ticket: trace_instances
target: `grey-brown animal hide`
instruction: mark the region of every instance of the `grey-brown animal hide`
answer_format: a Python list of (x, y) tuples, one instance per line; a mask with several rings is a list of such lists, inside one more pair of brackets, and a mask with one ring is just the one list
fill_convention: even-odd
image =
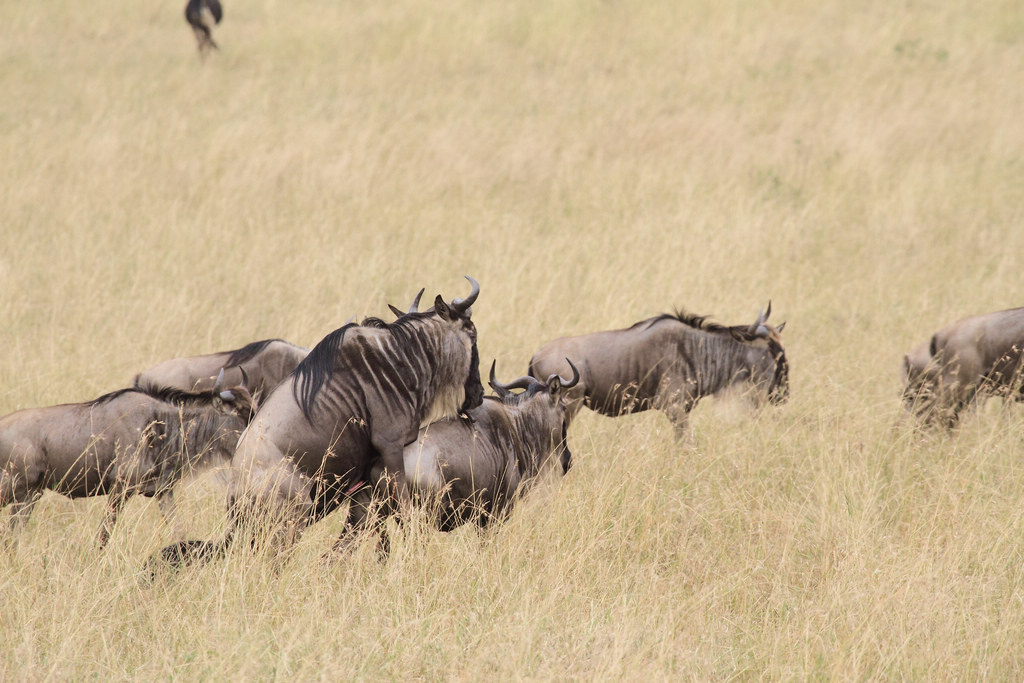
[(225, 370), (225, 386), (245, 385), (258, 403), (289, 375), (308, 354), (309, 350), (280, 339), (268, 339), (248, 344), (238, 349), (203, 355), (165, 360), (136, 375), (133, 386), (147, 392), (157, 394), (167, 389), (189, 392), (207, 392), (212, 390), (221, 369)]
[(660, 410), (672, 421), (678, 438), (685, 437), (688, 414), (701, 398), (738, 386), (746, 386), (756, 401), (783, 402), (788, 395), (788, 364), (780, 336), (784, 323), (777, 328), (767, 324), (771, 303), (751, 325), (728, 327), (708, 322), (705, 317), (688, 314), (663, 315), (638, 322), (629, 328), (561, 338), (546, 344), (531, 359), (529, 373), (534, 376), (565, 375), (569, 369), (564, 358), (571, 358), (578, 364), (582, 379), (572, 393), (575, 400), (571, 411), (573, 415), (584, 405), (603, 414), (613, 416), (653, 409)]
[[(500, 397), (486, 397), (480, 406), (469, 411), (467, 417), (446, 418), (420, 429), (417, 440), (404, 448), (405, 473), (416, 501), (427, 509), (441, 530), (448, 530), (470, 520), (482, 525), (509, 512), (514, 501), (548, 464), (557, 464), (561, 473), (567, 472), (572, 461), (566, 440), (568, 401), (567, 391), (580, 379), (577, 371), (569, 382), (553, 375), (543, 382), (526, 376), (504, 386), (495, 380), (492, 364), (491, 385)], [(513, 388), (525, 389), (521, 394), (511, 394)]]
[(172, 489), (180, 479), (200, 469), (228, 461), (252, 410), (251, 398), (243, 387), (235, 387), (219, 396), (166, 392), (162, 398), (134, 389), (123, 389), (87, 402), (22, 410), (0, 418), (0, 509), (13, 503), (12, 527), (23, 527), (40, 495), (47, 489), (74, 498), (108, 494), (106, 513), (98, 538), (101, 548), (108, 539), (119, 511), (130, 495), (157, 496), (166, 517), (172, 516)]
[(929, 424), (942, 424), (951, 427), (956, 425), (964, 407), (986, 396), (1002, 396), (1022, 401), (1022, 349), (1024, 345), (1024, 308), (1016, 308), (968, 317), (946, 326), (934, 334), (929, 341), (921, 343), (904, 356), (903, 367), (904, 390), (903, 395), (905, 406)]

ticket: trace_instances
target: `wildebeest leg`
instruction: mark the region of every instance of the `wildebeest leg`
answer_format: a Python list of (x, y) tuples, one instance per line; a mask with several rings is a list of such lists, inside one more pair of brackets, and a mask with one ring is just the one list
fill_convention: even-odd
[[(378, 486), (364, 486), (350, 496), (350, 504), (346, 521), (342, 533), (332, 548), (335, 553), (347, 554), (352, 551), (363, 535), (372, 534), (377, 538), (377, 552), (381, 560), (386, 559), (390, 551), (390, 540), (387, 533), (385, 522), (391, 511), (386, 499), (387, 493), (386, 483), (378, 480)], [(381, 468), (377, 466), (371, 470), (371, 475), (375, 474), (381, 477)]]
[(37, 502), (42, 496), (42, 491), (38, 490), (34, 490), (29, 493), (28, 498), (22, 502), (14, 503), (11, 507), (11, 515), (9, 523), (9, 527), (12, 533), (19, 532), (24, 528), (28, 521)]
[(159, 491), (156, 495), (157, 501), (166, 524), (171, 527), (175, 537), (179, 537), (183, 535), (179, 519), (176, 514), (176, 509), (173, 497), (173, 489), (169, 488)]
[(103, 549), (108, 541), (112, 532), (118, 516), (121, 510), (129, 497), (130, 493), (122, 490), (117, 490), (108, 495), (104, 518), (97, 539), (99, 548)]
[(678, 403), (674, 403), (663, 407), (662, 411), (668, 418), (673, 426), (675, 439), (678, 443), (685, 444), (691, 443), (692, 438), (692, 434), (688, 427), (688, 422), (689, 408)]

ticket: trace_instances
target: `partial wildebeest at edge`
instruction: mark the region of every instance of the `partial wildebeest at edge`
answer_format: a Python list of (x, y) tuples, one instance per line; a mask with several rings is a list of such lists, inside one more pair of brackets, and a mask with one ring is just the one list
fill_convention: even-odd
[(1024, 307), (968, 317), (946, 326), (934, 334), (929, 341), (920, 344), (904, 357), (903, 374), (905, 385), (903, 397), (907, 409), (913, 411), (928, 424), (944, 424), (950, 427), (955, 426), (964, 407), (986, 396), (1001, 396), (1023, 401), (1022, 381), (1024, 338)]
[[(468, 411), (468, 416), (443, 419), (420, 429), (417, 440), (404, 448), (405, 473), (415, 501), (429, 512), (438, 528), (446, 531), (471, 520), (484, 527), (493, 519), (502, 517), (510, 510), (517, 496), (523, 492), (549, 462), (559, 464), (561, 474), (566, 473), (571, 465), (571, 455), (566, 441), (569, 403), (566, 392), (577, 384), (580, 374), (570, 361), (573, 377), (568, 382), (553, 374), (544, 381), (525, 376), (505, 385), (496, 381), (492, 364), (489, 383), (500, 397), (485, 397), (480, 406)], [(512, 389), (523, 389), (523, 393), (513, 394)]]
[[(431, 311), (409, 313), (390, 324), (377, 319), (346, 325), (325, 337), (287, 379), (269, 395), (243, 434), (231, 462), (228, 501), (229, 526), (220, 540), (212, 542), (191, 541), (166, 547), (160, 557), (173, 563), (207, 558), (228, 548), (239, 526), (252, 527), (253, 537), (281, 547), (296, 539), (305, 526), (331, 513), (356, 489), (371, 487), (386, 513), (409, 497), (404, 474), (403, 447), (416, 439), (420, 426), (473, 409), (483, 401), (475, 328), (469, 316), (480, 289), (476, 281), (468, 277), (473, 287), (469, 297), (447, 303), (438, 295)], [(364, 506), (352, 504), (339, 547), (347, 545), (356, 534), (373, 523)]]
[(210, 49), (219, 49), (212, 37), (212, 26), (220, 23), (223, 16), (223, 9), (219, 0), (188, 0), (184, 12), (186, 20), (191, 27), (197, 40), (200, 55), (204, 56)]
[(529, 374), (536, 377), (565, 374), (568, 369), (565, 358), (572, 358), (579, 365), (582, 378), (571, 394), (574, 402), (570, 409), (572, 417), (583, 404), (600, 413), (612, 416), (655, 409), (665, 413), (672, 422), (678, 438), (685, 438), (688, 414), (702, 397), (714, 395), (732, 387), (747, 385), (756, 401), (783, 402), (788, 394), (788, 364), (780, 335), (785, 323), (776, 328), (766, 323), (771, 311), (771, 303), (752, 324), (729, 327), (707, 321), (706, 317), (683, 313), (666, 314), (638, 322), (628, 328), (557, 339), (543, 346), (530, 361)]
[(251, 397), (245, 387), (216, 388), (211, 392), (189, 394), (168, 389), (157, 396), (134, 388), (118, 390), (88, 402), (22, 410), (0, 418), (0, 510), (13, 503), (11, 528), (24, 527), (34, 506), (46, 488), (73, 498), (108, 494), (106, 510), (98, 541), (101, 548), (108, 540), (121, 507), (134, 494), (157, 497), (166, 518), (173, 518), (172, 488), (182, 478), (204, 468), (228, 461), (253, 409)]
[(225, 371), (225, 385), (246, 385), (257, 403), (293, 371), (308, 354), (309, 350), (280, 339), (268, 339), (248, 344), (238, 349), (205, 355), (165, 360), (136, 375), (133, 383), (135, 387), (148, 392), (160, 392), (170, 388), (184, 392), (211, 391), (220, 372)]

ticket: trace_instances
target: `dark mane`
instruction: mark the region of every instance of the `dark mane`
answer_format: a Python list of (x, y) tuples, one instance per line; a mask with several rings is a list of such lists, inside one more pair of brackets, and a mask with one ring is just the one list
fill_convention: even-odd
[(412, 332), (414, 328), (413, 323), (434, 316), (435, 312), (432, 309), (428, 311), (420, 312), (407, 313), (391, 323), (384, 326), (397, 340), (402, 347), (406, 346), (412, 338)]
[(410, 343), (415, 322), (431, 317), (435, 314), (433, 310), (409, 313), (404, 314), (396, 320), (390, 323), (375, 317), (365, 318), (361, 326), (386, 330), (398, 342), (399, 346), (404, 347)]
[(751, 335), (746, 326), (728, 326), (707, 320), (710, 316), (693, 314), (677, 308), (675, 314), (662, 314), (636, 323), (628, 329), (634, 329), (642, 326), (648, 328), (659, 322), (666, 320), (679, 322), (694, 329), (711, 333), (718, 333), (727, 334), (739, 341), (749, 342), (759, 338), (755, 335)]
[(199, 392), (190, 392), (168, 387), (153, 387), (146, 389), (136, 386), (116, 390), (100, 396), (88, 402), (91, 405), (99, 405), (107, 403), (128, 393), (139, 393), (167, 403), (180, 406), (187, 405), (207, 404), (211, 402), (215, 395), (213, 391)]
[(116, 390), (100, 396), (87, 402), (88, 405), (94, 406), (103, 404), (111, 401), (125, 394), (133, 392), (145, 394), (148, 393), (137, 387), (129, 387)]
[(295, 379), (293, 387), (293, 394), (307, 419), (312, 420), (312, 405), (316, 396), (324, 384), (333, 373), (335, 357), (343, 343), (345, 335), (349, 329), (359, 326), (355, 323), (348, 323), (325, 336), (298, 365), (293, 372)]
[(237, 366), (251, 359), (264, 350), (270, 344), (276, 341), (284, 341), (280, 339), (267, 339), (265, 340), (253, 342), (231, 352), (224, 364), (225, 367)]

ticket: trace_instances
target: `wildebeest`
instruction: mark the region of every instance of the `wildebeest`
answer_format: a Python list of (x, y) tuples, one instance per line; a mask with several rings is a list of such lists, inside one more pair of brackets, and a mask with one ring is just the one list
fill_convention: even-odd
[(133, 385), (146, 392), (158, 392), (171, 389), (187, 392), (204, 392), (212, 390), (220, 371), (225, 372), (225, 381), (227, 386), (244, 384), (250, 391), (257, 403), (295, 369), (310, 350), (280, 339), (268, 339), (251, 343), (234, 350), (197, 356), (165, 360), (136, 375)]
[(955, 426), (964, 407), (985, 396), (1001, 396), (1023, 401), (1022, 384), (1024, 337), (1024, 307), (968, 317), (948, 325), (936, 332), (929, 341), (920, 344), (904, 357), (903, 374), (905, 385), (903, 396), (906, 407), (931, 424), (941, 423), (951, 427)]
[(613, 416), (655, 409), (665, 413), (673, 424), (678, 438), (685, 438), (688, 414), (702, 397), (713, 395), (735, 386), (745, 385), (753, 390), (754, 399), (778, 403), (786, 399), (788, 392), (788, 364), (780, 335), (785, 323), (776, 328), (766, 323), (771, 311), (771, 303), (750, 325), (726, 326), (710, 322), (703, 316), (678, 312), (674, 315), (666, 314), (640, 321), (628, 328), (557, 339), (543, 346), (530, 361), (529, 374), (538, 378), (567, 372), (566, 358), (574, 358), (583, 377), (571, 393), (574, 401), (570, 414), (575, 414), (583, 404), (600, 413)]
[(213, 392), (187, 394), (169, 389), (156, 396), (134, 388), (117, 390), (87, 402), (21, 410), (0, 418), (0, 510), (13, 503), (11, 528), (23, 527), (45, 489), (75, 498), (108, 494), (105, 516), (99, 534), (99, 546), (106, 544), (121, 508), (131, 495), (156, 496), (167, 519), (173, 516), (172, 489), (177, 482), (198, 469), (228, 461), (252, 411), (251, 396), (243, 386), (225, 390), (218, 386)]
[[(187, 542), (165, 548), (160, 555), (171, 562), (205, 558), (228, 547), (239, 524), (259, 526), (271, 542), (287, 542), (297, 537), (304, 527), (335, 510), (349, 494), (365, 484), (378, 493), (386, 509), (409, 497), (404, 474), (403, 446), (415, 440), (420, 426), (476, 408), (483, 398), (475, 329), (470, 315), (481, 288), (471, 277), (472, 291), (466, 299), (455, 299), (449, 304), (437, 295), (432, 311), (407, 313), (391, 324), (375, 319), (340, 327), (317, 344), (291, 375), (269, 395), (241, 437), (231, 462), (228, 498), (229, 526), (219, 542)], [(371, 522), (362, 505), (352, 505), (342, 538), (347, 539)]]
[(186, 20), (191, 27), (197, 40), (200, 55), (204, 56), (211, 49), (219, 49), (217, 45), (212, 38), (212, 26), (220, 23), (223, 16), (223, 9), (219, 0), (188, 0), (184, 12)]
[[(483, 526), (492, 519), (506, 514), (518, 494), (535, 479), (548, 462), (559, 463), (562, 473), (568, 472), (572, 458), (566, 441), (568, 400), (565, 392), (575, 386), (580, 376), (575, 366), (569, 361), (573, 374), (569, 382), (553, 374), (544, 381), (529, 377), (522, 377), (505, 385), (496, 381), (492, 364), (489, 384), (500, 396), (485, 398), (480, 406), (469, 411), (466, 417), (447, 418), (420, 429), (417, 440), (404, 448), (405, 473), (415, 499), (429, 511), (438, 527), (446, 531), (471, 520)], [(522, 393), (514, 394), (513, 389), (524, 389)]]

